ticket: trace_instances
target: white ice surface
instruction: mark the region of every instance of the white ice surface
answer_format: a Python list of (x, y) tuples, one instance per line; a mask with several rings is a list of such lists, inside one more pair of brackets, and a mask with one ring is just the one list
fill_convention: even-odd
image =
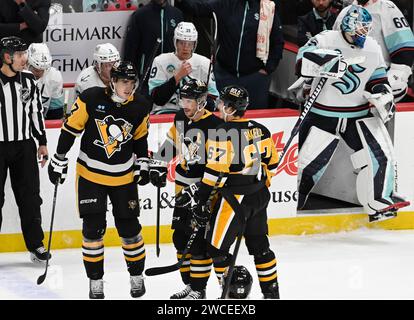
[[(362, 229), (357, 231), (332, 234), (305, 236), (279, 236), (271, 237), (271, 246), (277, 256), (280, 293), (282, 299), (414, 299), (414, 231), (391, 231)], [(88, 281), (83, 267), (81, 249), (68, 250), (54, 250), (47, 278), (43, 285), (38, 286), (35, 281), (43, 272), (43, 267), (39, 267), (30, 262), (28, 253), (0, 253), (0, 299), (88, 299)], [(107, 299), (131, 299), (129, 295), (129, 278), (121, 248), (109, 247), (105, 249), (105, 294)], [(155, 277), (146, 277), (145, 282), (147, 293), (142, 299), (168, 299), (171, 294), (183, 288), (178, 271)], [(155, 245), (146, 245), (147, 254), (146, 267), (168, 265), (175, 262), (175, 251), (172, 244), (161, 245), (161, 258), (155, 258)], [(250, 299), (260, 299), (261, 295), (252, 257), (248, 255), (244, 244), (242, 244), (237, 264), (244, 264), (253, 275), (254, 281)], [(207, 297), (214, 300), (221, 294), (213, 271), (207, 289)]]

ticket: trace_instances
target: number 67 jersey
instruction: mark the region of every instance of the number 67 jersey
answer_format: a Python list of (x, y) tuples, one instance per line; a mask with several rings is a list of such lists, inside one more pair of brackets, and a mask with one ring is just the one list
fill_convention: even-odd
[(219, 188), (225, 185), (229, 187), (234, 186), (246, 186), (258, 181), (266, 179), (266, 185), (270, 187), (270, 180), (273, 175), (270, 171), (276, 168), (278, 163), (279, 158), (269, 130), (264, 126), (255, 121), (243, 118), (227, 122), (216, 128), (216, 139), (209, 138), (207, 142), (207, 164), (202, 182), (213, 187), (217, 184)]

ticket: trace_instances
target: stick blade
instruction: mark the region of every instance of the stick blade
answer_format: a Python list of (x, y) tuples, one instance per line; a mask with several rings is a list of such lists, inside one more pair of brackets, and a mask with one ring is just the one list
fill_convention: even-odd
[(175, 271), (176, 271), (180, 268), (176, 265), (172, 265), (170, 266), (158, 267), (150, 268), (144, 271), (147, 276), (154, 276), (172, 272)]
[(38, 277), (37, 281), (37, 285), (41, 285), (44, 281), (46, 277), (46, 273)]

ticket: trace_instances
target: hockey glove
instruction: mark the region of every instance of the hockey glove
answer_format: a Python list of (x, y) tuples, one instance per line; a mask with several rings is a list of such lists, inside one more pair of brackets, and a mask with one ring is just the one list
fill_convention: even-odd
[(166, 185), (167, 171), (168, 173), (167, 166), (167, 162), (159, 160), (151, 159), (149, 163), (150, 170), (149, 173), (150, 180), (153, 185), (160, 188), (165, 187)]
[(144, 157), (145, 158), (139, 158), (135, 160), (134, 167), (134, 182), (140, 185), (145, 185), (149, 183), (149, 159)]
[(193, 212), (193, 216), (191, 221), (191, 225), (193, 228), (197, 227), (198, 229), (202, 228), (206, 226), (210, 218), (210, 211), (207, 205), (202, 205), (204, 206), (197, 206), (195, 210)]
[(177, 194), (175, 198), (175, 205), (178, 207), (186, 208), (191, 210), (193, 208), (197, 206), (199, 198), (198, 195), (199, 186), (201, 182), (197, 182), (190, 185), (184, 188), (178, 193)]
[(412, 71), (410, 67), (406, 65), (402, 64), (397, 64), (391, 63), (390, 68), (387, 73), (388, 81), (392, 89), (392, 92), (394, 96), (394, 102), (398, 102), (404, 97), (407, 92), (408, 88), (408, 80), (412, 73)]
[(379, 117), (385, 123), (389, 121), (394, 116), (395, 110), (395, 106), (394, 99), (391, 88), (387, 85), (383, 84), (379, 84), (375, 86), (373, 86), (372, 93), (364, 91), (363, 95), (371, 104), (375, 106), (371, 111), (373, 115)]
[(68, 159), (63, 156), (60, 156), (56, 154), (54, 154), (50, 161), (50, 162), (48, 166), (48, 172), (49, 180), (50, 180), (52, 184), (54, 184), (58, 183), (58, 180), (62, 185), (65, 180), (67, 175), (68, 163)]

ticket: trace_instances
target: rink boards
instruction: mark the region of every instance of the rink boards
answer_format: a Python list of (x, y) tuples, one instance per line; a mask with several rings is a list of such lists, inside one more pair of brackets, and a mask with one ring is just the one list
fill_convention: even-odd
[[(393, 229), (414, 229), (413, 206), (404, 208), (396, 219), (368, 225), (366, 216), (360, 207), (354, 208), (296, 212), (297, 168), (297, 136), (289, 148), (284, 159), (272, 181), (271, 191), (272, 197), (268, 208), (269, 224), (269, 234), (291, 234), (296, 235), (350, 230), (363, 227)], [(78, 138), (68, 156), (70, 160), (68, 177), (64, 184), (59, 186), (57, 204), (53, 229), (53, 248), (80, 248), (82, 239), (81, 230), (82, 222), (77, 213), (75, 203), (75, 169), (80, 140)], [(400, 104), (395, 119), (394, 141), (398, 166), (398, 192), (414, 203), (414, 161), (413, 157), (414, 131), (411, 127), (414, 122), (414, 104)], [(318, 193), (340, 199), (355, 200), (354, 182), (355, 178), (347, 162), (349, 150), (342, 148), (339, 152), (335, 166), (339, 166), (340, 170), (331, 169), (322, 182)], [(3, 220), (0, 237), (0, 252), (24, 251), (25, 247), (20, 231), (20, 222), (9, 179), (5, 189), (6, 197), (3, 209)], [(250, 111), (248, 117), (264, 124), (270, 129), (278, 151), (282, 150), (298, 115), (295, 111), (283, 109), (276, 110)], [(140, 221), (143, 227), (143, 235), (146, 243), (155, 243), (156, 205), (156, 189), (151, 185), (139, 187), (140, 206), (141, 210)], [(161, 190), (161, 231), (160, 242), (171, 242), (171, 232), (170, 227), (173, 202), (175, 160), (169, 163), (169, 171), (167, 187)], [(47, 167), (40, 170), (42, 205), (42, 223), (44, 231), (48, 231), (50, 227), (50, 217), (52, 209), (53, 186), (49, 181), (47, 175)], [(171, 115), (152, 116), (149, 138), (149, 150), (156, 150), (170, 127), (173, 119)], [(51, 121), (47, 126), (48, 147), (51, 154), (55, 151), (61, 123)], [(114, 226), (109, 204), (109, 210), (107, 214), (108, 228), (105, 238), (105, 246), (121, 244)]]

